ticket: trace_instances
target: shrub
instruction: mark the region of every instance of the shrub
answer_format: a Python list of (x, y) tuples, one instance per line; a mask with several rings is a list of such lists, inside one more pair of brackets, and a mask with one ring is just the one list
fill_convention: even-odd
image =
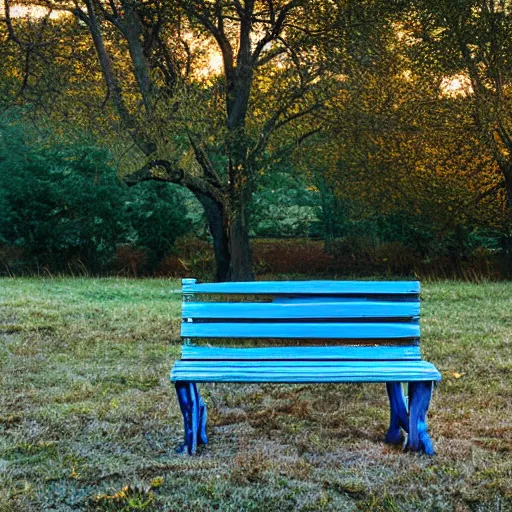
[(146, 270), (154, 271), (162, 261), (171, 251), (177, 238), (191, 229), (191, 223), (186, 217), (187, 211), (173, 185), (157, 182), (144, 182), (124, 192), (125, 201), (124, 205), (123, 220), (128, 232), (128, 239), (135, 248), (144, 251), (145, 255), (144, 261)]
[[(186, 209), (178, 200), (174, 188), (161, 183), (144, 183), (129, 189), (120, 181), (114, 168), (110, 165), (108, 152), (91, 144), (47, 145), (45, 140), (32, 137), (21, 125), (0, 123), (0, 209), (2, 213), (0, 220), (0, 261), (9, 272), (47, 270), (64, 272), (77, 270), (97, 273), (111, 269), (117, 257), (117, 265), (123, 272), (136, 273), (153, 270), (171, 248), (176, 238), (186, 232), (189, 226), (185, 219)], [(126, 245), (132, 246), (137, 255), (138, 262), (128, 258)]]
[(159, 265), (156, 270), (157, 274), (162, 276), (179, 277), (188, 277), (192, 276), (201, 280), (211, 280), (215, 273), (215, 262), (212, 244), (205, 240), (195, 238), (185, 237), (177, 241), (172, 254), (168, 255)]
[(139, 249), (127, 244), (117, 245), (116, 250), (115, 265), (119, 273), (127, 276), (136, 277), (142, 273), (147, 263), (147, 255), (145, 251), (141, 249)]
[(71, 261), (79, 261), (93, 270), (103, 267), (113, 255), (118, 235), (122, 230), (121, 210), (117, 192), (120, 187), (114, 172), (105, 166), (106, 152), (90, 147), (74, 148), (35, 146), (29, 146), (24, 132), (14, 127), (2, 130), (3, 143), (0, 149), (0, 201), (3, 215), (0, 221), (0, 241), (3, 245), (23, 248), (24, 266), (38, 267), (47, 266), (57, 270), (65, 270)]
[(388, 242), (377, 246), (375, 250), (375, 258), (374, 260), (375, 266), (384, 268), (388, 274), (403, 275), (409, 275), (413, 273), (417, 265), (420, 263), (421, 259), (420, 255), (414, 250), (400, 242)]
[(257, 273), (287, 273), (291, 272), (308, 274), (313, 273), (325, 273), (333, 270), (335, 261), (333, 256), (324, 252), (322, 242), (303, 239), (280, 240), (258, 240), (253, 242), (253, 254)]

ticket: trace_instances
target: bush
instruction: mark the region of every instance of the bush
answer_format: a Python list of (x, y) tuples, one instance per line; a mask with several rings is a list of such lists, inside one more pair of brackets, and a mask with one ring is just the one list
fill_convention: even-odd
[(418, 265), (421, 261), (420, 255), (414, 250), (400, 242), (388, 242), (377, 246), (374, 255), (374, 261), (375, 265), (385, 269), (386, 274), (401, 275), (412, 275)]
[(143, 270), (154, 272), (165, 258), (172, 250), (177, 238), (188, 232), (191, 228), (191, 224), (187, 217), (187, 211), (177, 190), (176, 186), (159, 182), (145, 182), (138, 185), (125, 192), (124, 214), (123, 221), (126, 225), (127, 239), (134, 248), (144, 251), (145, 255), (140, 265)]
[(205, 240), (195, 238), (185, 237), (177, 241), (172, 254), (169, 255), (161, 262), (156, 270), (157, 275), (175, 277), (188, 277), (192, 276), (198, 279), (207, 281), (212, 279), (215, 274), (215, 262), (212, 244)]
[(265, 240), (255, 240), (253, 243), (253, 251), (256, 273), (278, 273), (321, 274), (335, 270), (335, 260), (332, 255), (325, 253), (322, 241), (315, 241), (304, 239), (283, 240), (275, 239), (269, 239)]
[(124, 275), (132, 277), (137, 277), (143, 270), (146, 266), (147, 262), (147, 256), (146, 251), (129, 245), (122, 244), (122, 245), (117, 246), (116, 251), (115, 264), (118, 274)]
[(30, 146), (22, 129), (10, 126), (2, 129), (2, 144), (0, 150), (0, 202), (3, 214), (0, 220), (0, 243), (5, 246), (23, 248), (23, 259), (17, 261), (16, 266), (36, 268), (47, 266), (57, 270), (65, 270), (73, 263), (83, 265), (93, 270), (101, 269), (112, 257), (119, 234), (123, 230), (118, 191), (120, 186), (115, 175), (105, 164), (107, 154), (96, 148), (87, 147), (77, 148)]
[[(138, 262), (137, 271), (153, 269), (171, 248), (176, 238), (188, 230), (188, 223), (185, 219), (186, 211), (179, 203), (172, 187), (161, 183), (143, 183), (129, 190), (119, 179), (115, 170), (109, 164), (109, 153), (93, 145), (46, 145), (45, 141), (32, 137), (19, 124), (0, 125), (0, 209), (2, 213), (0, 220), (0, 263), (11, 272), (32, 272), (44, 269), (63, 272), (80, 271), (101, 272), (111, 268), (117, 254), (118, 262), (124, 250), (118, 247), (128, 245), (145, 254), (143, 266)], [(134, 273), (132, 261), (129, 272)]]

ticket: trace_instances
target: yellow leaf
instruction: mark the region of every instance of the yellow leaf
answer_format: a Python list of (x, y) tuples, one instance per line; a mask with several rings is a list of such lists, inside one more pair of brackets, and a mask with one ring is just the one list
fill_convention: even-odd
[(459, 379), (464, 375), (466, 374), (463, 373), (453, 372), (453, 374), (452, 374), (455, 379)]
[(152, 480), (151, 485), (152, 488), (156, 488), (162, 486), (164, 482), (164, 481), (163, 477), (157, 477)]

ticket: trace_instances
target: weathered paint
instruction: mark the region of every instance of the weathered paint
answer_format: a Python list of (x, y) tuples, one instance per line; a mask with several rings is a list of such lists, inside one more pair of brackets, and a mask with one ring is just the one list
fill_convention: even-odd
[(181, 360), (200, 360), (241, 361), (248, 360), (252, 361), (275, 360), (283, 361), (298, 360), (326, 360), (330, 361), (339, 360), (421, 360), (420, 345), (366, 346), (304, 346), (253, 348), (233, 348), (190, 345), (183, 345)]
[(356, 322), (352, 323), (332, 322), (261, 323), (239, 322), (234, 323), (222, 322), (207, 322), (203, 323), (189, 322), (183, 322), (181, 328), (181, 336), (191, 338), (272, 338), (295, 339), (302, 338), (345, 339), (367, 339), (418, 338), (420, 334), (420, 326), (415, 323), (394, 323), (388, 322), (376, 323)]
[(291, 281), (269, 281), (214, 283), (197, 284), (194, 279), (183, 279), (182, 286), (183, 293), (232, 294), (291, 295), (297, 294), (304, 295), (348, 295), (352, 294), (361, 295), (384, 295), (388, 294), (405, 295), (418, 295), (420, 291), (420, 283), (416, 281)]
[(409, 431), (409, 424), (407, 406), (402, 386), (400, 382), (387, 382), (386, 385), (387, 392), (390, 404), (390, 425), (385, 439), (388, 444), (401, 444), (403, 440), (402, 430), (408, 433)]
[(348, 382), (405, 382), (429, 380), (434, 381), (440, 380), (441, 376), (433, 364), (423, 361), (267, 361), (186, 361), (180, 360), (175, 363), (171, 373), (171, 382), (187, 381), (204, 382), (256, 382), (299, 383), (312, 382), (325, 383)]
[(207, 444), (208, 441), (206, 432), (207, 414), (206, 406), (200, 395), (195, 383), (189, 382), (177, 382), (175, 386), (180, 407), (184, 421), (184, 443), (176, 450), (180, 453), (187, 451), (189, 455), (195, 454), (197, 449), (198, 444)]
[(270, 303), (254, 302), (233, 303), (227, 302), (223, 303), (205, 302), (183, 302), (182, 318), (203, 319), (309, 319), (363, 319), (370, 318), (389, 319), (393, 318), (410, 319), (420, 314), (420, 302), (365, 301), (361, 300), (338, 302), (331, 302), (325, 300), (321, 302), (316, 301), (304, 302), (274, 302)]
[(426, 415), (429, 405), (432, 393), (433, 383), (429, 380), (417, 382), (409, 382), (409, 424), (408, 447), (412, 452), (422, 452), (428, 455), (434, 455), (435, 453), (432, 443), (427, 431), (427, 422)]

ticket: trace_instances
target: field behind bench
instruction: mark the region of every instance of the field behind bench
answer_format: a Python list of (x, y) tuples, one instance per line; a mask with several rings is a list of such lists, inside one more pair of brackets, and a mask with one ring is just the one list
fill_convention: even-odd
[(382, 441), (389, 418), (384, 385), (245, 385), (221, 384), (201, 386), (209, 408), (210, 444), (199, 457), (187, 458), (173, 453), (182, 436), (181, 416), (168, 376), (173, 360), (179, 356), (179, 321), (181, 302), (177, 280), (75, 279), (5, 279), (0, 281), (0, 511), (85, 510), (117, 511), (154, 510), (203, 511), (410, 510), (512, 510), (512, 283), (473, 284), (450, 282), (423, 284), (422, 343), (424, 358), (437, 364), (445, 379), (434, 395), (430, 416), (430, 432), (439, 455), (432, 459), (401, 452), (398, 448), (385, 446)]

